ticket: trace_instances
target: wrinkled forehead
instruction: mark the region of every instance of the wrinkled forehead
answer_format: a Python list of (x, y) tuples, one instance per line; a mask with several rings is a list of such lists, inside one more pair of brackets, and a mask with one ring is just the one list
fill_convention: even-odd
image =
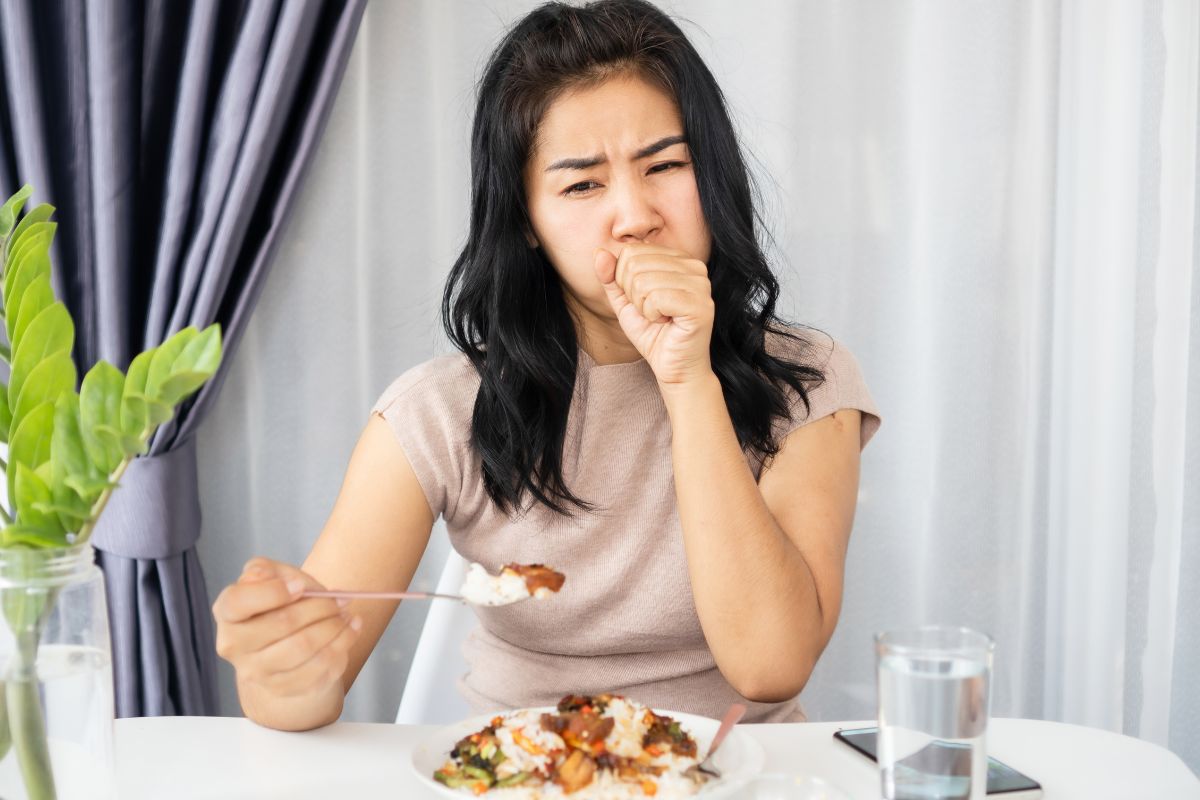
[(574, 85), (560, 92), (549, 102), (536, 127), (528, 159), (528, 166), (536, 170), (556, 160), (567, 158), (581, 158), (601, 154), (611, 157), (631, 157), (640, 149), (667, 136), (684, 134), (682, 119), (676, 99), (667, 90), (635, 73), (621, 73), (602, 81)]

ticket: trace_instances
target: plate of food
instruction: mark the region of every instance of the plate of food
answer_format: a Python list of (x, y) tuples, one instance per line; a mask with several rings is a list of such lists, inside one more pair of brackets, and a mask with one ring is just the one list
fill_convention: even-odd
[(735, 727), (713, 759), (721, 777), (713, 778), (696, 770), (719, 726), (718, 720), (677, 712), (655, 710), (619, 695), (604, 694), (593, 696), (566, 696), (554, 707), (529, 708), (476, 717), (440, 729), (412, 752), (412, 767), (425, 784), (447, 798), (484, 797), (499, 800), (547, 800), (569, 797), (573, 800), (623, 800), (652, 796), (660, 800), (695, 797), (712, 798), (724, 796), (762, 770), (766, 758), (759, 743)]

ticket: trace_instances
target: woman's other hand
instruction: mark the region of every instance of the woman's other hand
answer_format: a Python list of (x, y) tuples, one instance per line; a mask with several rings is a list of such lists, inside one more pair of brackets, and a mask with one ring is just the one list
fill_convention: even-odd
[(212, 608), (217, 625), (216, 646), (218, 654), (235, 666), (239, 682), (254, 683), (274, 696), (291, 697), (321, 693), (341, 683), (347, 664), (347, 655), (362, 626), (362, 620), (348, 613), (337, 600), (326, 598), (300, 598), (305, 589), (320, 590), (324, 588), (319, 582), (295, 567), (264, 558), (255, 558), (248, 561), (240, 578), (221, 592)]

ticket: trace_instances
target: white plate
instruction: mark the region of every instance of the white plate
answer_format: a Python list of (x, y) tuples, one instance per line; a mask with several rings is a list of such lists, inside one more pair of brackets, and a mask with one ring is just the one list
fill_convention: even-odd
[[(516, 711), (481, 715), (439, 729), (413, 750), (411, 764), (414, 771), (426, 785), (444, 797), (457, 798), (474, 797), (470, 791), (451, 789), (433, 779), (433, 773), (444, 765), (449, 758), (449, 753), (462, 738), (483, 728), (496, 716), (516, 713)], [(765, 763), (765, 754), (760, 743), (736, 727), (730, 733), (714, 758), (715, 765), (723, 774), (719, 780), (709, 781), (695, 796), (710, 800), (728, 795), (730, 791), (762, 771)], [(718, 720), (680, 712), (655, 710), (658, 714), (676, 719), (697, 742), (699, 755), (705, 753), (720, 724)], [(575, 800), (587, 800), (586, 789), (570, 795)], [(525, 710), (537, 712), (556, 712), (553, 706)], [(502, 798), (505, 792), (495, 790), (482, 796)]]

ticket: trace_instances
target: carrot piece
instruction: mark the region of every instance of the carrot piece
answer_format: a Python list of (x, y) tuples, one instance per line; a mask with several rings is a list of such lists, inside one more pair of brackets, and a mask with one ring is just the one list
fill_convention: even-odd
[(543, 754), (543, 750), (526, 737), (519, 729), (513, 729), (512, 732), (514, 742), (525, 751), (533, 755), (539, 755)]

